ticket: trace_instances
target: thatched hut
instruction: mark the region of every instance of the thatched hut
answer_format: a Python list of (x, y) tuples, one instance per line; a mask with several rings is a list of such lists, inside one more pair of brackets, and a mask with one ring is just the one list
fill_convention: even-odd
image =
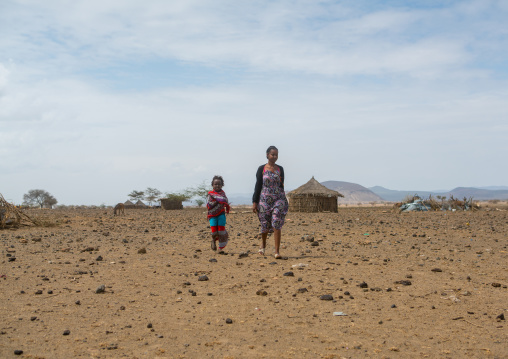
[(143, 202), (140, 200), (138, 200), (135, 204), (136, 207), (139, 208), (144, 208), (148, 206)]
[(133, 203), (129, 200), (128, 199), (125, 203), (124, 201), (124, 205), (126, 209), (132, 209), (136, 208), (135, 204)]
[(166, 210), (178, 210), (183, 209), (183, 205), (182, 200), (173, 199), (167, 198), (163, 198), (159, 201), (161, 202), (161, 207)]
[(343, 195), (336, 191), (328, 189), (312, 177), (307, 183), (288, 193), (287, 196), (289, 200), (289, 211), (298, 212), (338, 212), (338, 205), (337, 201), (338, 197), (344, 197)]

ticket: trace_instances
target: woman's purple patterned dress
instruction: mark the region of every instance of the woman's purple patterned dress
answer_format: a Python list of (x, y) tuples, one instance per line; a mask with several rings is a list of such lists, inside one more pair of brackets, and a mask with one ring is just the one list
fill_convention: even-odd
[(281, 179), (279, 170), (272, 172), (265, 169), (263, 172), (263, 183), (258, 206), (258, 215), (261, 226), (261, 233), (273, 232), (274, 229), (281, 229), (284, 223), (285, 217), (288, 211), (288, 202), (286, 198), (284, 190), (281, 185)]

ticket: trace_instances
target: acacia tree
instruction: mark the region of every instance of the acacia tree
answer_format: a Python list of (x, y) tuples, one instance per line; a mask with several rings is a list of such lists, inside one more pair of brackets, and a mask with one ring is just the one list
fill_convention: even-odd
[(145, 191), (146, 195), (145, 198), (149, 203), (150, 207), (152, 204), (152, 202), (157, 201), (159, 200), (162, 193), (162, 192), (155, 188), (148, 187)]
[(38, 189), (28, 191), (23, 197), (23, 204), (31, 206), (38, 205), (41, 209), (45, 206), (51, 208), (58, 203), (55, 197), (51, 195), (51, 194), (44, 190)]
[(193, 201), (200, 207), (205, 203), (207, 199), (208, 193), (211, 189), (211, 185), (207, 185), (205, 181), (202, 182), (202, 183), (194, 187), (191, 187), (185, 190), (186, 195), (188, 195), (190, 199), (191, 198), (197, 198)]
[(133, 201), (138, 200), (143, 200), (145, 195), (146, 194), (142, 191), (138, 191), (134, 190), (129, 194), (128, 193), (128, 197), (130, 197)]

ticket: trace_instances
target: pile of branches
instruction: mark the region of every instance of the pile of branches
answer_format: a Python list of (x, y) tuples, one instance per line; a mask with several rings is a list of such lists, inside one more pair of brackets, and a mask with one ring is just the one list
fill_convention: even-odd
[(462, 201), (450, 195), (449, 199), (444, 196), (438, 196), (434, 197), (430, 194), (428, 198), (422, 198), (417, 194), (411, 196), (407, 196), (401, 203), (397, 203), (395, 206), (401, 210), (403, 210), (407, 208), (409, 204), (418, 204), (424, 210), (432, 210), (436, 211), (441, 210), (478, 210), (479, 208), (478, 204), (474, 203), (473, 197), (468, 198), (464, 197)]
[(0, 194), (0, 229), (11, 228), (17, 228), (23, 225), (27, 226), (30, 225), (41, 225), (38, 221), (31, 218), (14, 205), (7, 202), (4, 198), (2, 194)]

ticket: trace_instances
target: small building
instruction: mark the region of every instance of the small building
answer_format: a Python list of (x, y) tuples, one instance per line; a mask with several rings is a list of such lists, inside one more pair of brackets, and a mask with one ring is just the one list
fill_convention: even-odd
[(167, 198), (162, 198), (161, 200), (160, 198), (161, 206), (164, 210), (179, 210), (183, 209), (183, 205), (182, 200), (179, 200)]
[(338, 212), (338, 202), (337, 204), (338, 197), (344, 197), (341, 193), (329, 189), (321, 184), (312, 177), (307, 183), (288, 193), (287, 196), (289, 200), (289, 211), (296, 212)]
[(135, 204), (133, 203), (129, 200), (127, 200), (124, 204), (125, 209), (132, 209), (136, 208)]
[(140, 200), (138, 200), (135, 204), (136, 207), (139, 208), (144, 208), (148, 206), (143, 202)]

